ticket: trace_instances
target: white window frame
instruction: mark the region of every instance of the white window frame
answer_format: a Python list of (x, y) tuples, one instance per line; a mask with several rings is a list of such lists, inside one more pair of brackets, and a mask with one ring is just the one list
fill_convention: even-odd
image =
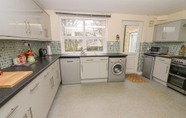
[[(87, 51), (85, 50), (86, 53), (106, 53), (107, 46), (106, 41), (106, 40), (108, 36), (108, 22), (107, 18), (93, 18), (77, 17), (66, 17), (62, 16), (64, 17), (59, 17), (60, 29), (60, 36), (61, 46), (61, 50), (62, 54), (67, 53), (82, 53), (80, 52), (65, 52), (65, 46), (64, 39), (68, 38), (69, 39), (84, 39), (82, 40), (91, 39), (103, 39), (103, 51)], [(106, 24), (105, 22), (105, 37), (96, 37), (80, 36), (64, 36), (62, 32), (62, 27), (61, 23), (62, 25), (61, 19), (70, 19), (85, 20), (105, 20)], [(85, 35), (85, 22), (83, 22), (83, 31)], [(86, 41), (83, 41), (83, 50), (86, 46)]]

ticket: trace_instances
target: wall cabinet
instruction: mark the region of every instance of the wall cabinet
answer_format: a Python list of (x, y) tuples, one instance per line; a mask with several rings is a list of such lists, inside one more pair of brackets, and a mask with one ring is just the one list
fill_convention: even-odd
[(48, 112), (52, 103), (56, 93), (60, 84), (60, 80), (61, 80), (60, 74), (57, 75), (57, 69), (60, 73), (59, 62), (59, 60), (58, 60), (55, 62), (43, 72), (38, 76), (30, 83), (16, 95), (7, 103), (3, 106), (0, 110), (1, 117), (16, 118), (46, 118)]
[(152, 79), (154, 79), (163, 84), (166, 85), (168, 77), (169, 70), (171, 61), (172, 60), (168, 58), (156, 57), (155, 62), (153, 74), (153, 77), (156, 77)]
[(87, 79), (102, 78), (107, 78), (108, 76), (108, 57), (83, 57), (85, 58), (81, 58), (81, 79)]
[(174, 21), (166, 23), (155, 25), (153, 40), (155, 42), (173, 42), (186, 41), (186, 32), (185, 34), (186, 30), (186, 20), (177, 20), (179, 21)]
[(11, 1), (1, 0), (3, 4), (0, 5), (0, 22), (1, 20), (0, 35), (1, 37), (20, 38), (28, 39), (33, 40), (51, 40), (50, 25), (50, 17), (32, 0), (15, 0)]

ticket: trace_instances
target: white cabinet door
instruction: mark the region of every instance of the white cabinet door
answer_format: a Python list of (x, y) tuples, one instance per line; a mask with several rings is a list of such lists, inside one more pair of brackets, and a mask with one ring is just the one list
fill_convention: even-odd
[(42, 17), (41, 21), (42, 19), (42, 26), (43, 34), (43, 38), (46, 40), (51, 40), (51, 29), (50, 20), (50, 16), (46, 13), (44, 11), (41, 17)]
[(164, 30), (165, 24), (159, 24), (161, 25), (156, 25), (154, 30), (154, 34), (153, 41), (163, 41), (164, 39)]
[(42, 9), (39, 7), (38, 6), (33, 0), (23, 0), (23, 5), (25, 6), (24, 15), (26, 17), (25, 21), (26, 19), (27, 27), (27, 31), (28, 37), (33, 38), (42, 39), (42, 25), (41, 16), (43, 13)]
[(102, 78), (107, 78), (108, 76), (108, 62), (100, 62), (100, 69), (99, 67), (100, 71), (99, 77)]
[(155, 61), (154, 69), (153, 76), (165, 82), (167, 82), (168, 74), (170, 65), (165, 63), (162, 63), (158, 61)]
[(163, 40), (168, 41), (174, 41), (178, 40), (178, 37), (180, 29), (181, 21), (173, 21), (175, 22), (166, 23), (165, 32), (165, 39)]
[(24, 11), (23, 4), (22, 0), (11, 0), (13, 1), (5, 0), (0, 0), (0, 24), (1, 22), (0, 27), (0, 35), (2, 36), (6, 36), (15, 37), (20, 36), (18, 26), (18, 20), (19, 14), (23, 12)]
[(99, 62), (83, 62), (85, 63), (81, 63), (81, 79), (88, 79), (99, 78)]

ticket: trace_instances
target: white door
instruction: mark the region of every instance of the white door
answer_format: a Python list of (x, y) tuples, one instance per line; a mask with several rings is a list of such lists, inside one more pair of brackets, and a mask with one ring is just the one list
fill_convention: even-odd
[(142, 30), (142, 22), (130, 21), (123, 21), (122, 24), (122, 39), (120, 43), (121, 44), (120, 48), (121, 53), (127, 54), (128, 55), (127, 58), (126, 73), (137, 73), (138, 58), (139, 54), (140, 39)]

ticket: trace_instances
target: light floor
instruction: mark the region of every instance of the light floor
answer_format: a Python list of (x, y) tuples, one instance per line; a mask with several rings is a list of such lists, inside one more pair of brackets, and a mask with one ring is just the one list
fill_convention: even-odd
[(128, 80), (124, 82), (110, 83), (90, 83), (86, 84), (70, 85), (60, 86), (57, 94), (47, 118), (186, 118), (186, 96), (183, 95), (154, 81), (152, 80), (148, 82), (142, 83), (133, 83)]

